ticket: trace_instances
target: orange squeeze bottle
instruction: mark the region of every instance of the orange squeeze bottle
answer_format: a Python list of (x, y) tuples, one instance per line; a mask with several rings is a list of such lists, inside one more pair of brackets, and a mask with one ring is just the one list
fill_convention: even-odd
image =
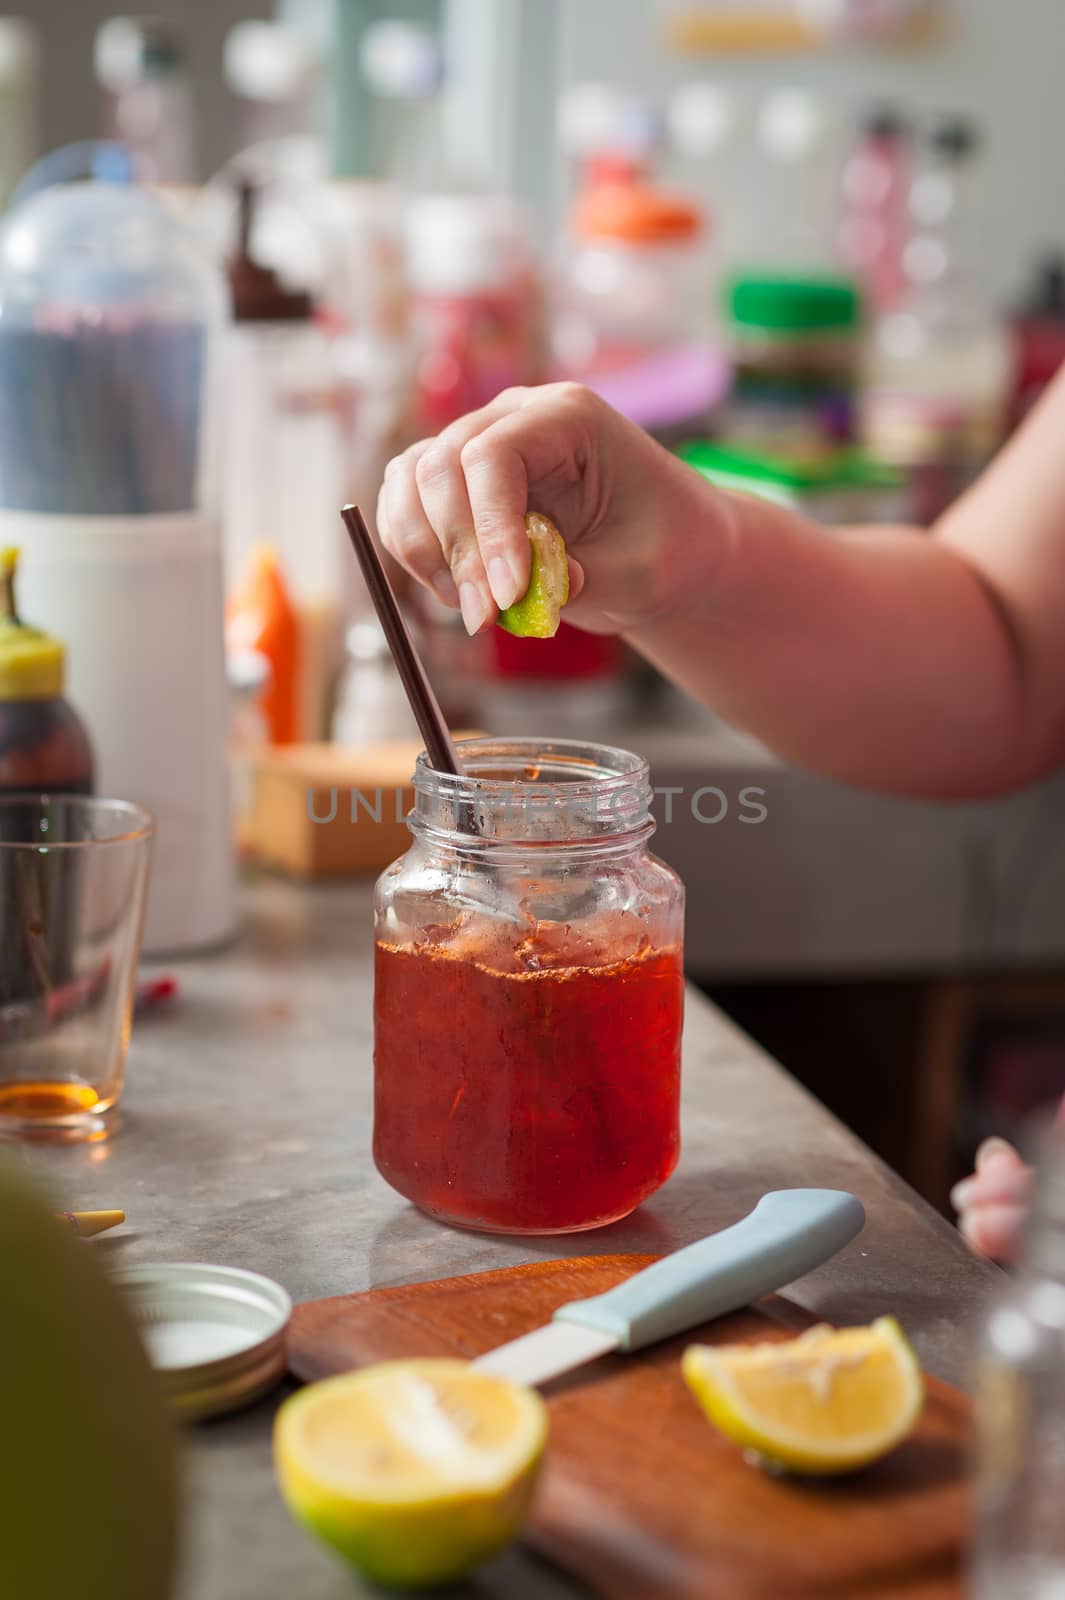
[(270, 663), (270, 683), (264, 688), (261, 705), (271, 744), (291, 743), (298, 737), (298, 687), (299, 653), (298, 622), (281, 574), (275, 550), (263, 545), (253, 551), (244, 578), (228, 602), (226, 614), (226, 645), (228, 651), (256, 651)]

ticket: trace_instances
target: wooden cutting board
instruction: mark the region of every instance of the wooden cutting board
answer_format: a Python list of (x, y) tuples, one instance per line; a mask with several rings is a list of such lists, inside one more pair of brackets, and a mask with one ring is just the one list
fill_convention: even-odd
[[(914, 1435), (882, 1463), (845, 1479), (816, 1481), (775, 1478), (752, 1466), (704, 1420), (679, 1375), (679, 1356), (687, 1344), (788, 1338), (811, 1321), (803, 1311), (776, 1297), (633, 1356), (605, 1358), (544, 1388), (552, 1420), (548, 1461), (526, 1539), (609, 1600), (961, 1600), (960, 1557), (966, 1514), (963, 1470), (969, 1404), (956, 1390), (931, 1378), (923, 1418)], [(298, 1378), (313, 1380), (377, 1360), (418, 1355), (476, 1356), (545, 1322), (558, 1304), (604, 1291), (656, 1258), (639, 1254), (558, 1260), (312, 1302), (296, 1307), (289, 1337), (289, 1365)]]

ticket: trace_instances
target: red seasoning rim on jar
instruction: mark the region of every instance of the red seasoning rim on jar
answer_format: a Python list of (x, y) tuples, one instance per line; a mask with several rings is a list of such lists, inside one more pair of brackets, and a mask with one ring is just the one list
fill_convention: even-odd
[[(456, 740), (456, 749), (463, 767), (461, 774), (444, 774), (431, 767), (424, 752), (417, 759), (414, 783), (432, 789), (434, 793), (472, 798), (475, 794), (508, 793), (516, 781), (556, 786), (553, 782), (528, 769), (533, 766), (587, 773), (587, 780), (562, 778), (566, 791), (591, 794), (648, 783), (649, 771), (647, 760), (625, 749), (573, 739), (510, 738), (486, 736)], [(503, 776), (490, 769), (511, 764), (524, 767), (527, 771)]]

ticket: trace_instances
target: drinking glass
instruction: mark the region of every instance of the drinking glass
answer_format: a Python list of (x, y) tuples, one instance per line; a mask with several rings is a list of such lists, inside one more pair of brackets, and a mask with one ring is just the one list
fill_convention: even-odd
[(154, 831), (152, 816), (138, 806), (120, 801), (76, 796), (16, 795), (0, 797), (0, 1137), (25, 1137), (58, 1141), (95, 1141), (108, 1137), (121, 1089), (130, 1030)]

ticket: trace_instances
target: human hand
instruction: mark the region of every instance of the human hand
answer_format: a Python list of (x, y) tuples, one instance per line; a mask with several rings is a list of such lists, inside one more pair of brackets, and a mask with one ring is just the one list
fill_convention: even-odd
[(377, 527), (384, 546), (404, 568), (450, 606), (460, 609), (468, 632), (473, 635), (494, 621), (498, 611), (522, 596), (529, 583), (530, 557), (523, 516), (531, 508), (551, 518), (559, 528), (570, 552), (570, 599), (565, 618), (593, 632), (624, 633), (661, 617), (695, 591), (703, 591), (714, 557), (713, 521), (716, 513), (724, 536), (730, 527), (729, 503), (648, 436), (581, 385), (562, 383), (506, 390), (489, 405), (449, 426), (438, 437), (417, 442), (389, 464), (378, 502)]
[(973, 1175), (956, 1184), (951, 1192), (951, 1202), (959, 1214), (959, 1229), (975, 1251), (998, 1261), (1012, 1261), (1018, 1253), (1023, 1226), (1030, 1210), (1034, 1173), (1012, 1146), (1000, 1138), (989, 1138), (978, 1148)]

